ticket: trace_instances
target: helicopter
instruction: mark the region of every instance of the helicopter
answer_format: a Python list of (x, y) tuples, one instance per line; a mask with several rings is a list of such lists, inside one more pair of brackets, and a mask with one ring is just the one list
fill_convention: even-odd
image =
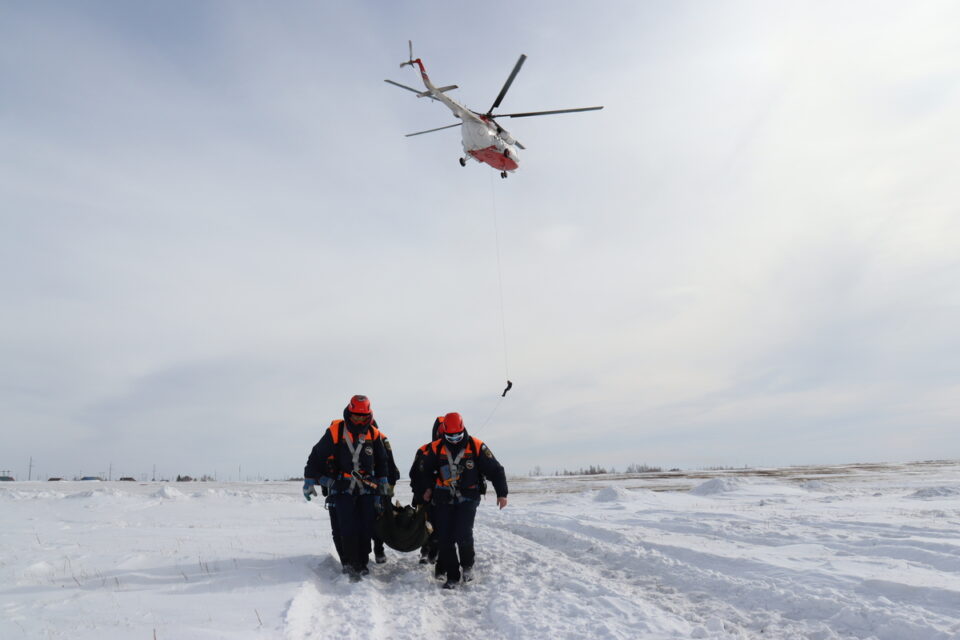
[(473, 111), (449, 97), (446, 92), (457, 89), (457, 85), (437, 87), (430, 81), (421, 58), (413, 58), (412, 41), (408, 41), (409, 49), (409, 59), (400, 64), (400, 68), (417, 65), (426, 90), (421, 91), (388, 79), (384, 82), (412, 92), (419, 98), (427, 97), (448, 107), (461, 122), (437, 128), (406, 134), (406, 138), (455, 127), (461, 127), (462, 143), (465, 155), (459, 158), (459, 164), (465, 168), (468, 158), (486, 164), (499, 171), (502, 179), (519, 168), (518, 149), (527, 149), (507, 131), (496, 122), (495, 118), (515, 118), (600, 110), (602, 106), (504, 114), (493, 114), (494, 110), (498, 108), (526, 59), (526, 55), (521, 55), (489, 110), (485, 113)]

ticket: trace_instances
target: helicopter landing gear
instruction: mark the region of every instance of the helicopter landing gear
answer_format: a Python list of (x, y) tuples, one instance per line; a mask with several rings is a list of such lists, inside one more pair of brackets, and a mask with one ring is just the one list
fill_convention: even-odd
[(465, 167), (466, 165), (466, 159), (461, 157), (461, 158), (458, 159), (461, 167)]
[(508, 175), (506, 171), (502, 171), (500, 174), (500, 176), (502, 179), (506, 179)]

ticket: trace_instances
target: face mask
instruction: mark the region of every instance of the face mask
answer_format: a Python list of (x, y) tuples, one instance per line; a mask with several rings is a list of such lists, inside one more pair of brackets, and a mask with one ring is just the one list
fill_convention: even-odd
[(464, 431), (462, 431), (452, 434), (445, 434), (445, 439), (449, 442), (453, 444), (458, 443), (463, 439), (464, 435)]

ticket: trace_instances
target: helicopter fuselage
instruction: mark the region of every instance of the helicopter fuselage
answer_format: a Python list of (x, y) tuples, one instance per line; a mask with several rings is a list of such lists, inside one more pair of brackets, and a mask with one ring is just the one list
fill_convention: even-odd
[(431, 82), (420, 59), (410, 61), (419, 67), (421, 78), (427, 90), (421, 97), (430, 97), (442, 103), (450, 109), (452, 113), (462, 121), (461, 131), (463, 148), (466, 155), (499, 171), (514, 172), (519, 166), (519, 158), (515, 142), (508, 132), (487, 118), (474, 112), (451, 98)]
[(446, 95), (447, 91), (459, 88), (455, 85), (437, 87), (430, 81), (421, 59), (413, 57), (413, 44), (409, 41), (409, 59), (399, 67), (418, 67), (426, 90), (422, 91), (388, 79), (385, 82), (414, 93), (420, 98), (426, 97), (444, 104), (460, 122), (413, 133), (405, 134), (410, 137), (461, 126), (462, 143), (465, 154), (459, 160), (460, 166), (466, 166), (467, 160), (471, 158), (500, 171), (501, 178), (505, 178), (519, 167), (518, 149), (527, 149), (497, 122), (498, 118), (514, 118), (551, 115), (600, 110), (603, 106), (583, 107), (509, 113), (495, 113), (526, 59), (526, 54), (521, 54), (502, 88), (488, 111), (484, 113), (473, 111)]
[(519, 166), (519, 157), (515, 146), (507, 141), (509, 134), (503, 135), (504, 130), (500, 129), (503, 133), (499, 133), (496, 126), (478, 117), (479, 122), (472, 119), (464, 120), (461, 129), (463, 148), (466, 154), (478, 161), (487, 164), (500, 171), (515, 171)]

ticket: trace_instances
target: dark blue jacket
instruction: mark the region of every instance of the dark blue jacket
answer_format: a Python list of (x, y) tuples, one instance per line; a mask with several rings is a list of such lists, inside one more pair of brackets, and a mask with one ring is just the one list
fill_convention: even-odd
[[(372, 425), (360, 426), (352, 425), (346, 420), (337, 420), (332, 423), (318, 443), (313, 447), (304, 470), (304, 478), (312, 478), (318, 481), (325, 476), (333, 479), (333, 490), (340, 492), (347, 491), (351, 486), (350, 475), (353, 470), (352, 456), (346, 442), (346, 438), (362, 447), (358, 462), (358, 470), (361, 477), (369, 483), (376, 484), (380, 478), (389, 478), (389, 466), (382, 436), (377, 428)], [(374, 487), (369, 484), (364, 484), (364, 492), (374, 492)], [(336, 443), (332, 430), (337, 429)], [(358, 442), (362, 434), (363, 442)], [(354, 494), (358, 492), (354, 486)]]
[[(493, 484), (497, 497), (506, 497), (509, 493), (504, 469), (487, 446), (477, 438), (472, 438), (467, 433), (460, 443), (452, 444), (441, 438), (431, 442), (419, 463), (418, 478), (419, 485), (425, 489), (432, 486), (434, 495), (432, 502), (439, 503), (450, 499), (451, 492), (445, 480), (452, 477), (456, 479), (456, 488), (464, 498), (479, 500), (481, 474)], [(461, 450), (465, 451), (455, 470), (451, 471), (447, 451), (455, 461)]]

